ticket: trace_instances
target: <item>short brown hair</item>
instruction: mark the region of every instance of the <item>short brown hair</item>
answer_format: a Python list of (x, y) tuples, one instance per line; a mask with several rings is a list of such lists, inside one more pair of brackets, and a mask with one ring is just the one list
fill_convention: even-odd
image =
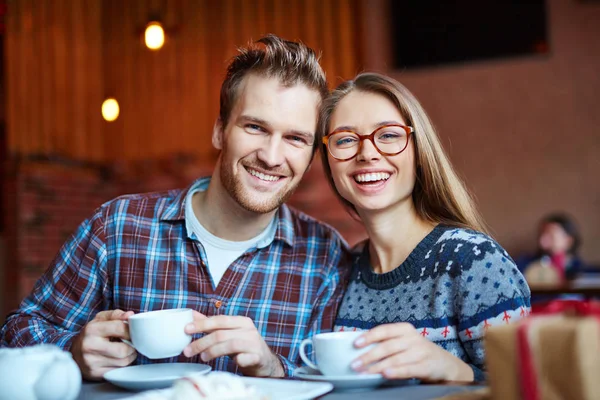
[(220, 98), (220, 112), (219, 116), (223, 127), (227, 125), (230, 114), (237, 101), (239, 87), (244, 78), (251, 73), (266, 77), (277, 77), (284, 86), (292, 86), (299, 83), (304, 84), (309, 88), (318, 91), (322, 100), (328, 95), (328, 88), (325, 73), (319, 63), (319, 58), (315, 51), (302, 43), (285, 40), (273, 34), (269, 34), (255, 42), (263, 44), (263, 49), (251, 43), (248, 47), (239, 49), (239, 53), (230, 63), (228, 67), (226, 77), (221, 87)]
[(444, 150), (434, 127), (426, 112), (413, 94), (399, 82), (387, 76), (375, 73), (362, 73), (338, 86), (323, 103), (321, 107), (317, 139), (322, 145), (322, 159), (325, 172), (330, 184), (344, 205), (356, 215), (355, 206), (341, 196), (335, 186), (328, 160), (328, 151), (321, 139), (329, 133), (331, 116), (342, 99), (353, 91), (378, 94), (388, 99), (396, 106), (406, 123), (416, 129), (413, 137), (415, 150), (416, 174), (415, 186), (412, 193), (413, 202), (418, 215), (425, 221), (472, 229), (488, 233), (487, 227), (466, 187), (452, 166)]

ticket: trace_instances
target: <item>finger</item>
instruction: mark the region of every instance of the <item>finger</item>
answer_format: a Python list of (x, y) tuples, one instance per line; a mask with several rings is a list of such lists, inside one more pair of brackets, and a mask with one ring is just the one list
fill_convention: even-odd
[(116, 320), (111, 321), (97, 321), (88, 325), (86, 332), (89, 335), (99, 336), (104, 338), (115, 337), (125, 339), (130, 339), (128, 326), (122, 321)]
[(123, 359), (128, 359), (132, 357), (136, 358), (137, 354), (135, 349), (127, 344), (120, 342), (115, 343), (110, 343), (110, 346), (106, 347), (104, 352), (100, 353), (104, 356), (110, 358), (122, 360)]
[(411, 348), (404, 352), (395, 354), (373, 364), (366, 369), (367, 373), (373, 374), (382, 373), (388, 369), (401, 368), (407, 366), (424, 363), (428, 360), (427, 352), (420, 348)]
[(225, 316), (221, 315), (221, 316), (208, 317), (203, 319), (196, 320), (185, 327), (185, 332), (189, 334), (202, 333), (208, 333), (220, 330), (242, 329), (251, 327), (254, 328), (254, 324), (250, 318), (239, 316)]
[(190, 343), (184, 350), (184, 355), (188, 357), (203, 353), (209, 348), (219, 343), (223, 342), (228, 341), (235, 338), (240, 336), (240, 330), (219, 330), (206, 335), (205, 336)]
[(129, 318), (135, 314), (133, 311), (128, 311), (124, 312), (120, 310), (116, 310), (122, 312), (117, 316), (116, 317), (114, 313), (113, 315), (113, 319), (118, 319), (123, 321), (127, 321)]
[(134, 362), (137, 358), (137, 353), (138, 352), (134, 351), (130, 354), (129, 353), (126, 357), (116, 358), (112, 358), (108, 357), (106, 358), (110, 360), (110, 366), (124, 367), (129, 365)]
[(129, 357), (136, 354), (136, 350), (132, 347), (122, 342), (111, 342), (98, 336), (94, 336), (85, 339), (82, 344), (82, 352), (86, 355), (92, 355), (96, 356), (120, 359)]
[(383, 342), (377, 343), (373, 348), (362, 355), (352, 362), (351, 367), (357, 371), (362, 371), (367, 369), (372, 364), (373, 364), (397, 354), (402, 353), (414, 345), (414, 341), (409, 338), (411, 337), (397, 337)]
[(193, 318), (193, 322), (188, 324), (184, 327), (184, 331), (188, 334), (200, 333), (202, 331), (198, 330), (201, 329), (203, 325), (199, 322), (208, 318), (207, 316), (195, 310), (192, 310)]
[(242, 339), (238, 336), (231, 339), (214, 344), (200, 353), (200, 357), (202, 361), (207, 362), (219, 357), (225, 356), (236, 355), (243, 353), (252, 353), (258, 349), (258, 347), (254, 341)]
[(192, 310), (193, 318), (195, 320), (199, 320), (206, 319), (207, 317), (207, 316), (195, 310)]
[(129, 365), (136, 360), (137, 356), (137, 351), (124, 357), (114, 357), (98, 354), (91, 354), (86, 357), (86, 361), (91, 368), (95, 369), (102, 368), (106, 368), (123, 367)]
[(380, 342), (391, 338), (410, 335), (415, 333), (415, 329), (413, 325), (408, 323), (395, 323), (391, 324), (383, 324), (373, 328), (361, 336), (354, 342), (355, 346), (359, 348), (367, 346), (371, 344)]
[(105, 311), (102, 311), (96, 314), (94, 318), (92, 319), (95, 321), (106, 321), (110, 320), (113, 313), (113, 311), (119, 311), (117, 310), (109, 310)]
[(125, 312), (125, 311), (118, 309), (111, 310), (103, 311), (99, 312), (94, 318), (95, 321), (102, 321), (121, 320), (125, 320), (135, 313), (133, 311), (129, 311)]
[(242, 368), (254, 367), (255, 366), (259, 364), (260, 364), (260, 357), (258, 354), (252, 353), (241, 353), (236, 356), (235, 357), (235, 361), (238, 366)]
[(108, 357), (100, 354), (87, 353), (83, 357), (84, 366), (83, 369), (87, 378), (101, 378), (103, 373), (102, 371), (105, 371), (119, 367), (124, 367), (134, 362), (137, 357), (137, 353), (135, 352), (125, 357), (121, 358)]
[(408, 379), (415, 378), (420, 379), (425, 381), (438, 380), (436, 379), (432, 379), (430, 369), (427, 363), (421, 362), (420, 363), (406, 364), (390, 367), (383, 370), (382, 373), (383, 376), (388, 379)]

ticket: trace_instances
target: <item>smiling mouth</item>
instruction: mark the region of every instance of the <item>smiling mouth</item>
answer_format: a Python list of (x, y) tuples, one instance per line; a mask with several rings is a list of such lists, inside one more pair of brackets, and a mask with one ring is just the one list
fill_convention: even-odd
[(362, 185), (374, 184), (381, 183), (386, 181), (390, 178), (391, 174), (383, 172), (377, 172), (379, 173), (374, 173), (358, 174), (353, 177), (356, 182)]
[(268, 182), (275, 182), (280, 180), (284, 177), (281, 176), (271, 175), (251, 169), (247, 167), (246, 166), (246, 170), (250, 173), (249, 174), (261, 180)]

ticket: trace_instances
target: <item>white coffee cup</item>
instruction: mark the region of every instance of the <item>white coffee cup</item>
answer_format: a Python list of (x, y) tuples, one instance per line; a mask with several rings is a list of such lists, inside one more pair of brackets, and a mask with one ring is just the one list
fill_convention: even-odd
[(150, 359), (157, 359), (175, 357), (182, 353), (183, 349), (191, 342), (192, 336), (185, 333), (184, 329), (187, 324), (193, 322), (193, 316), (192, 309), (170, 309), (153, 311), (136, 314), (128, 318), (129, 330), (131, 341), (123, 340), (133, 347), (140, 353)]
[[(360, 331), (352, 331), (350, 332), (333, 332), (317, 334), (313, 338), (309, 338), (302, 341), (300, 347), (300, 355), (302, 359), (309, 367), (319, 370), (323, 375), (334, 376), (341, 376), (359, 374), (349, 366), (353, 361), (361, 355), (373, 348), (373, 344), (364, 348), (355, 348), (354, 343), (358, 337), (365, 333)], [(308, 344), (312, 344), (316, 360), (316, 366), (305, 353), (305, 348)]]

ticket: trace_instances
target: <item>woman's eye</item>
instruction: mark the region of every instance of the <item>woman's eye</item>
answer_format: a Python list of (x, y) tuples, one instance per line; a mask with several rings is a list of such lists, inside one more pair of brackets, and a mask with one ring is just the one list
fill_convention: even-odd
[(379, 134), (376, 139), (381, 141), (390, 142), (394, 142), (402, 139), (404, 135), (398, 132), (391, 131), (387, 131)]
[(351, 145), (357, 141), (356, 138), (352, 137), (344, 137), (336, 140), (335, 143), (338, 146)]

